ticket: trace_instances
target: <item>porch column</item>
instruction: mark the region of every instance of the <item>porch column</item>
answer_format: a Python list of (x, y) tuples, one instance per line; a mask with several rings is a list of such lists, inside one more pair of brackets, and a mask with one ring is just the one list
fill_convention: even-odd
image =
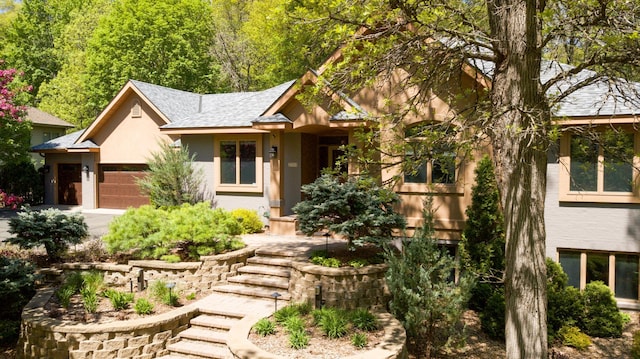
[(282, 167), (283, 157), (284, 159), (283, 131), (279, 130), (272, 130), (269, 136), (270, 140), (269, 152), (270, 164), (269, 204), (270, 206), (270, 217), (280, 217), (284, 215), (283, 211), (284, 207), (284, 171)]

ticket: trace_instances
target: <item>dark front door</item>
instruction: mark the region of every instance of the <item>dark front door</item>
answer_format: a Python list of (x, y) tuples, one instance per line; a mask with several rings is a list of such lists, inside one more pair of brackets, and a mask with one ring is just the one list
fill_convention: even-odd
[(73, 205), (78, 205), (82, 203), (81, 164), (58, 164), (58, 204)]

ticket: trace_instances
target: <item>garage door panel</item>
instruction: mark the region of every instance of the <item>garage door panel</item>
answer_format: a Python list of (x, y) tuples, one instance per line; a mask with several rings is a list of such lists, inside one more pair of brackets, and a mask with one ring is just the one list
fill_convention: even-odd
[(117, 208), (124, 209), (130, 207), (138, 207), (145, 204), (149, 204), (149, 198), (141, 193), (136, 180), (145, 176), (146, 165), (103, 165), (100, 170), (99, 181), (99, 207), (104, 208)]

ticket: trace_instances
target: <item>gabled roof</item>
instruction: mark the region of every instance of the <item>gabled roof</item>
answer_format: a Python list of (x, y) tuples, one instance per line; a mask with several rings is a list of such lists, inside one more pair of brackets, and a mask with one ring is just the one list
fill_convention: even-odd
[(59, 118), (49, 113), (40, 110), (34, 107), (27, 107), (27, 119), (31, 121), (34, 124), (48, 126), (52, 127), (71, 128), (75, 127), (74, 125)]
[(81, 130), (59, 137), (50, 140), (41, 144), (31, 147), (31, 150), (35, 152), (41, 151), (62, 150), (69, 148), (74, 145), (74, 144), (84, 131), (85, 130)]
[(252, 122), (257, 119), (294, 84), (295, 81), (290, 81), (264, 91), (214, 94), (202, 95), (200, 107), (199, 111), (161, 127), (164, 129), (195, 128), (228, 127), (251, 127)]
[(190, 92), (179, 90), (135, 80), (130, 80), (130, 83), (137, 88), (142, 95), (151, 103), (171, 122), (177, 121), (198, 112), (202, 95)]

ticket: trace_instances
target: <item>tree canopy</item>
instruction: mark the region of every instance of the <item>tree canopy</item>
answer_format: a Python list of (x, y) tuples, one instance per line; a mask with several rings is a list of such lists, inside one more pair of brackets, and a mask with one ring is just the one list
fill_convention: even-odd
[(30, 133), (31, 127), (30, 122), (25, 120), (26, 111), (25, 107), (20, 104), (20, 97), (21, 93), (27, 90), (20, 82), (16, 80), (16, 69), (0, 69), (0, 165), (14, 164), (22, 161), (28, 158), (28, 152), (30, 141)]

